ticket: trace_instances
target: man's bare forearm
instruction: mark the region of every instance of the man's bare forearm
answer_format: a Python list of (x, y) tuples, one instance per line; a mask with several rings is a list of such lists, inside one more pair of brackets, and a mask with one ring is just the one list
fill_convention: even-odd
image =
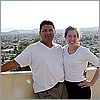
[(13, 61), (10, 61), (1, 66), (1, 72), (3, 72), (11, 70), (16, 68), (20, 66), (15, 60), (11, 60)]

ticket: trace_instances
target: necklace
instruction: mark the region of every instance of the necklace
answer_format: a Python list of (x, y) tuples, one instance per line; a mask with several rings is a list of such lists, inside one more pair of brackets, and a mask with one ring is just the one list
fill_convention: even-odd
[(68, 46), (68, 53), (71, 54), (75, 53), (79, 47), (80, 46), (77, 46), (72, 49), (74, 50), (71, 50)]

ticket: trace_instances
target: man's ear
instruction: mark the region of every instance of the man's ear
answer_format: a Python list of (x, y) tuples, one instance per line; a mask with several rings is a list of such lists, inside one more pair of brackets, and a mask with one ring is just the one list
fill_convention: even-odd
[(39, 31), (40, 36), (41, 34), (41, 32)]

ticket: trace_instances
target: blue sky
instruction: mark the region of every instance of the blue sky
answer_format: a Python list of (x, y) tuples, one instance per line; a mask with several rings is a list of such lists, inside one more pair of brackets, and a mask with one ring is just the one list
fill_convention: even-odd
[(99, 26), (99, 1), (1, 1), (1, 31), (6, 31), (12, 29), (30, 29), (39, 28), (41, 21), (46, 20), (44, 19), (50, 20), (54, 22), (55, 26), (58, 30), (59, 27), (60, 29), (68, 27), (70, 25), (80, 28), (86, 27), (90, 27)]

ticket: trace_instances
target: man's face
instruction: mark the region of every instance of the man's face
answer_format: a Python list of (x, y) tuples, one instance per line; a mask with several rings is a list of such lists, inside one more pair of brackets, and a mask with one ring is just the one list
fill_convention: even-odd
[(43, 25), (40, 33), (41, 37), (43, 42), (52, 42), (53, 38), (54, 38), (55, 30), (52, 25)]

